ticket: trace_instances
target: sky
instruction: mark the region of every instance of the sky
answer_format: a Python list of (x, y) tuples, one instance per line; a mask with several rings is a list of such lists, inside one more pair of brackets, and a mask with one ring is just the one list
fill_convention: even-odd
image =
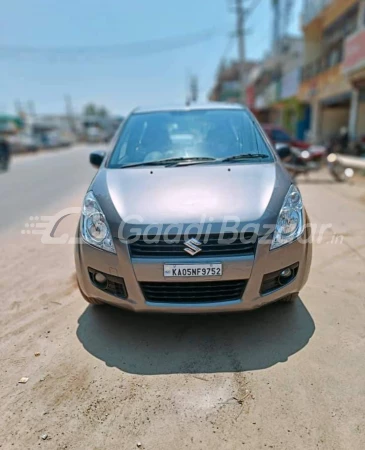
[[(65, 94), (70, 95), (75, 113), (81, 112), (84, 105), (89, 102), (105, 106), (111, 113), (123, 115), (138, 105), (175, 104), (185, 101), (189, 73), (197, 74), (199, 82), (199, 100), (204, 101), (213, 85), (217, 67), (223, 55), (230, 59), (237, 56), (237, 44), (230, 36), (235, 28), (235, 16), (232, 11), (233, 0), (51, 0), (11, 0), (3, 3), (1, 7), (0, 28), (0, 113), (14, 113), (16, 100), (25, 105), (31, 100), (34, 104), (36, 113), (65, 113)], [(255, 10), (247, 19), (246, 53), (248, 58), (260, 59), (269, 51), (271, 43), (271, 0), (260, 0)], [(293, 0), (295, 4), (289, 31), (298, 34), (301, 0)], [(184, 44), (188, 40), (196, 43), (166, 51), (167, 45)], [(244, 0), (247, 7), (259, 0)], [(130, 43), (139, 43), (134, 47), (119, 47)], [(25, 52), (24, 47), (33, 47), (33, 52)], [(203, 32), (209, 39), (199, 41)], [(58, 52), (53, 54), (54, 47)]]

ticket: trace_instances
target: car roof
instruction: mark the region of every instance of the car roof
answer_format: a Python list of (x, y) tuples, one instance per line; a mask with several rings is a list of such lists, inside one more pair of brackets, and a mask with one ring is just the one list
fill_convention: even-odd
[(210, 102), (208, 103), (193, 103), (189, 105), (174, 105), (158, 107), (139, 107), (133, 110), (133, 114), (138, 114), (156, 112), (181, 111), (207, 110), (242, 110), (247, 108), (239, 104), (228, 103), (214, 102)]

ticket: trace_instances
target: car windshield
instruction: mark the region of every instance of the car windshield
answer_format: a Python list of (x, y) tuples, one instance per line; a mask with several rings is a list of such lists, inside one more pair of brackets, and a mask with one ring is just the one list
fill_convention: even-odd
[(243, 109), (235, 109), (219, 110), (209, 109), (211, 110), (169, 111), (142, 113), (135, 113), (130, 116), (123, 128), (110, 159), (109, 167), (114, 168), (176, 158), (189, 160), (190, 159), (200, 163), (210, 163), (214, 160), (222, 160), (237, 155), (262, 155), (262, 158), (237, 158), (237, 162), (249, 163), (268, 162), (273, 161), (272, 153), (252, 117)]

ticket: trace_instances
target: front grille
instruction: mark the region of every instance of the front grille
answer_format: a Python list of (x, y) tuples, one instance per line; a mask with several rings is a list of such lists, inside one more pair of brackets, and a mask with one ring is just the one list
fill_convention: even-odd
[[(104, 273), (91, 268), (88, 268), (90, 279), (93, 284), (99, 289), (103, 290), (103, 291), (120, 298), (127, 298), (127, 292), (124, 280), (123, 278)], [(95, 276), (98, 272), (99, 273), (105, 276), (107, 280), (105, 284), (101, 284), (96, 281)]]
[(227, 233), (223, 235), (217, 234), (202, 235), (198, 236), (193, 234), (176, 238), (176, 236), (141, 236), (134, 243), (135, 237), (130, 238), (132, 242), (129, 245), (131, 256), (137, 258), (151, 258), (155, 257), (167, 259), (168, 258), (191, 258), (192, 256), (184, 251), (186, 239), (197, 238), (202, 244), (198, 247), (202, 250), (193, 258), (219, 257), (230, 256), (239, 256), (254, 255), (257, 241), (257, 236), (252, 233), (247, 233), (233, 237), (232, 233)]
[(234, 281), (196, 282), (141, 282), (140, 285), (146, 300), (150, 302), (161, 303), (208, 303), (229, 301), (241, 299), (248, 280), (236, 280)]
[[(260, 291), (261, 295), (264, 295), (283, 287), (288, 284), (295, 279), (299, 268), (299, 262), (290, 266), (271, 273), (266, 274), (264, 275)], [(292, 275), (286, 279), (282, 279), (280, 276), (281, 272), (287, 268), (292, 270)]]

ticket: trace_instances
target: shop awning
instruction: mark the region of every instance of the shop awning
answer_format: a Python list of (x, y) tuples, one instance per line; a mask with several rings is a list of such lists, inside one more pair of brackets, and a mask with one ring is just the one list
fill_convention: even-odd
[(343, 104), (349, 103), (351, 99), (351, 93), (349, 90), (348, 92), (342, 93), (338, 95), (329, 97), (321, 100), (320, 102), (322, 106), (335, 106)]

